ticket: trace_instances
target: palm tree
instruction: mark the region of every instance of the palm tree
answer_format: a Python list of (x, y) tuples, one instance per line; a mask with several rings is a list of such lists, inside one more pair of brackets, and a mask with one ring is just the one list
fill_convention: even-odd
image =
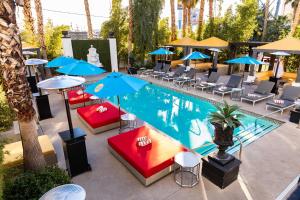
[(30, 30), (33, 35), (35, 34), (34, 24), (34, 20), (32, 15), (31, 6), (31, 0), (24, 0), (23, 11), (25, 25), (26, 29)]
[(88, 38), (91, 39), (93, 38), (92, 25), (90, 13), (89, 7), (89, 3), (88, 0), (84, 0), (84, 3), (86, 15), (87, 20), (88, 34)]
[(130, 67), (130, 56), (132, 51), (132, 47), (133, 33), (133, 9), (132, 0), (128, 0), (128, 19), (129, 23), (128, 40), (128, 64)]
[(47, 59), (46, 47), (45, 42), (44, 32), (43, 21), (43, 17), (41, 1), (39, 0), (34, 0), (35, 4), (35, 8), (37, 17), (37, 28), (38, 32), (37, 33), (40, 45), (42, 51), (42, 55), (44, 59)]
[(293, 20), (295, 17), (296, 11), (299, 3), (300, 1), (300, 0), (285, 0), (285, 4), (289, 4), (290, 3), (293, 9)]
[(297, 27), (299, 23), (300, 17), (300, 4), (298, 1), (297, 7), (294, 14), (294, 18), (292, 23), (291, 30), (289, 34), (291, 36), (293, 36)]
[(175, 14), (175, 9), (174, 0), (170, 0), (171, 16), (171, 38), (172, 42), (174, 39), (175, 41), (177, 37), (176, 34), (176, 26), (175, 21), (176, 23)]
[(182, 18), (182, 37), (185, 37), (186, 33), (186, 29), (187, 17), (187, 10), (186, 1), (182, 0), (183, 17)]
[(196, 5), (197, 1), (198, 0), (186, 0), (185, 3), (186, 1), (187, 13), (187, 26), (188, 34), (191, 34), (192, 30), (191, 19), (191, 9)]
[(267, 27), (269, 12), (269, 7), (270, 3), (269, 0), (266, 0), (264, 10), (264, 20), (263, 29), (262, 36), (261, 40), (264, 41), (266, 36), (267, 31)]
[(210, 20), (214, 18), (213, 11), (213, 0), (209, 0), (209, 18)]
[(31, 97), (31, 93), (26, 78), (24, 60), (23, 61), (21, 41), (18, 28), (16, 21), (15, 8), (15, 0), (1, 0), (0, 3), (0, 42), (2, 46), (2, 52), (0, 55), (0, 66), (1, 64), (0, 72), (3, 83), (5, 93), (9, 103), (15, 112), (20, 126), (20, 131), (23, 148), (24, 168), (30, 170), (38, 170), (42, 168), (46, 165), (38, 139), (37, 130), (35, 120), (35, 112)]
[(200, 9), (198, 21), (198, 26), (197, 35), (197, 39), (200, 40), (201, 38), (201, 36), (203, 28), (204, 11), (205, 5), (205, 0), (201, 0), (200, 3)]

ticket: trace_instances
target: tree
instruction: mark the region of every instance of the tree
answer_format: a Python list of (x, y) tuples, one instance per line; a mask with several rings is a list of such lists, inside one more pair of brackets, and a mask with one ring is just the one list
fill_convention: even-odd
[(200, 40), (202, 37), (203, 27), (204, 11), (205, 4), (205, 0), (201, 0), (200, 3), (200, 9), (198, 21), (197, 37), (197, 40)]
[(47, 59), (47, 55), (45, 41), (44, 35), (43, 22), (43, 17), (41, 1), (39, 0), (34, 0), (35, 4), (35, 9), (37, 17), (37, 30), (38, 30), (37, 34), (40, 46), (42, 51), (42, 55), (44, 59)]
[(264, 8), (264, 18), (263, 29), (262, 36), (261, 40), (264, 41), (265, 41), (265, 39), (267, 31), (267, 26), (269, 15), (269, 8), (270, 4), (269, 0), (266, 0)]
[(295, 32), (297, 25), (298, 27), (300, 16), (300, 5), (299, 0), (297, 6), (297, 7), (294, 14), (294, 18), (292, 23), (290, 35), (293, 36)]
[(169, 28), (169, 25), (168, 18), (164, 18), (160, 20), (159, 21), (158, 26), (158, 30), (156, 34), (157, 34), (157, 40), (156, 42), (157, 46), (161, 46), (166, 44), (171, 41), (170, 40), (172, 34)]
[(197, 0), (186, 0), (185, 2), (187, 9), (187, 27), (188, 33), (190, 36), (192, 32), (191, 17), (191, 9), (194, 8), (197, 2)]
[(213, 0), (209, 0), (209, 18), (210, 20), (213, 19), (214, 16), (213, 11)]
[(93, 32), (91, 18), (89, 6), (89, 4), (88, 0), (84, 0), (84, 3), (86, 15), (87, 22), (88, 34), (88, 38), (91, 39), (93, 38)]
[(2, 0), (0, 3), (0, 38), (1, 46), (0, 63), (1, 65), (0, 72), (3, 83), (4, 90), (8, 101), (11, 107), (14, 110), (20, 126), (20, 131), (23, 149), (23, 157), (25, 169), (32, 170), (38, 170), (42, 168), (46, 165), (38, 139), (37, 129), (35, 121), (35, 111), (33, 107), (30, 90), (26, 79), (25, 68), (22, 52), (21, 40), (18, 34), (19, 30), (16, 22), (15, 7), (15, 2), (12, 0)]
[(176, 40), (177, 36), (176, 30), (176, 26), (175, 21), (176, 23), (175, 14), (175, 9), (174, 0), (170, 0), (171, 17), (171, 38), (172, 42), (174, 40)]
[(24, 0), (23, 12), (25, 25), (25, 28), (29, 30), (34, 34), (35, 34), (34, 21), (32, 14), (31, 7), (31, 0)]
[(187, 9), (186, 2), (183, 0), (182, 1), (182, 7), (183, 11), (182, 22), (182, 37), (185, 37), (186, 36), (186, 32), (187, 16)]
[(145, 58), (145, 54), (155, 48), (155, 41), (157, 41), (155, 33), (157, 32), (158, 26), (158, 22), (160, 14), (162, 7), (162, 0), (134, 0), (133, 7), (133, 23), (134, 52), (137, 57), (137, 60), (143, 65)]
[(129, 58), (129, 54), (130, 56), (132, 51), (133, 33), (133, 7), (132, 0), (127, 0), (129, 1), (128, 4), (128, 22), (129, 26), (128, 31), (128, 66), (131, 66)]
[(112, 3), (112, 8), (110, 18), (109, 20), (104, 22), (101, 27), (100, 36), (106, 39), (107, 38), (109, 37), (110, 33), (113, 33), (115, 38), (116, 38), (117, 45), (118, 57), (123, 60), (127, 60), (128, 50), (126, 44), (127, 43), (128, 27), (127, 10), (121, 8), (121, 0), (113, 0)]
[(293, 9), (293, 18), (292, 19), (296, 18), (295, 17), (295, 14), (299, 3), (300, 1), (300, 0), (285, 0), (285, 4), (289, 4), (290, 3)]

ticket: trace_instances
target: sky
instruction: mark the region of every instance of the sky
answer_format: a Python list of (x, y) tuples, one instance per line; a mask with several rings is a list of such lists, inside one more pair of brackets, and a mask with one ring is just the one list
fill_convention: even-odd
[[(86, 21), (84, 4), (84, 0), (41, 0), (42, 3), (44, 20), (45, 22), (49, 19), (53, 20), (54, 25), (70, 25), (75, 30), (86, 30), (87, 25)], [(92, 16), (92, 21), (93, 29), (100, 29), (102, 23), (108, 19), (110, 15), (111, 4), (111, 0), (89, 0), (90, 12)], [(169, 1), (165, 0), (164, 8), (162, 11), (161, 17), (170, 17), (170, 8)], [(235, 5), (242, 0), (223, 0), (223, 6), (222, 10), (224, 11), (231, 5)], [(23, 23), (23, 17), (22, 8), (17, 8), (17, 16), (19, 25), (22, 29)], [(122, 0), (122, 7), (126, 7), (128, 4), (128, 0)], [(205, 14), (207, 16), (208, 7), (208, 3), (206, 3)], [(77, 15), (74, 14), (60, 13), (61, 12), (77, 13)], [(31, 4), (34, 8), (34, 2), (32, 0)], [(34, 9), (33, 7), (33, 16), (35, 16)], [(195, 6), (199, 8), (199, 5)], [(57, 10), (59, 12), (53, 12)]]

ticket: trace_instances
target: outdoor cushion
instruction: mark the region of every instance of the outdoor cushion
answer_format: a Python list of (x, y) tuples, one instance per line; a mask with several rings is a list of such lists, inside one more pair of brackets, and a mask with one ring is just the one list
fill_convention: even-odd
[(271, 94), (261, 94), (257, 93), (253, 92), (255, 93), (249, 93), (253, 95), (249, 96), (247, 95), (249, 94), (243, 94), (242, 97), (243, 98), (250, 100), (258, 100), (262, 98), (264, 98), (270, 95)]
[(279, 108), (284, 108), (292, 105), (295, 103), (292, 101), (284, 100), (284, 103), (282, 104), (278, 104), (273, 101), (275, 100), (270, 100), (270, 101), (266, 103), (268, 105)]
[[(171, 166), (174, 162), (174, 156), (178, 153), (186, 150), (183, 146), (164, 135), (154, 130), (147, 126), (143, 126), (134, 130), (114, 136), (108, 139), (108, 144), (124, 159), (142, 175), (147, 178), (161, 171), (167, 167)], [(137, 144), (137, 137), (147, 136), (152, 140), (152, 144), (150, 144), (144, 147), (139, 147)]]
[[(99, 127), (107, 125), (118, 122), (120, 118), (119, 113), (119, 111), (117, 107), (108, 102), (103, 102), (105, 103), (91, 105), (80, 108), (77, 109), (77, 112), (82, 118), (84, 120), (93, 128), (99, 128)], [(97, 107), (98, 108), (101, 106), (105, 107), (108, 109), (104, 112), (101, 112), (97, 111)], [(125, 113), (121, 111), (121, 115)]]
[(300, 87), (290, 86), (286, 86), (283, 91), (283, 93), (281, 97), (280, 98), (280, 99), (292, 101), (296, 101), (298, 97), (299, 99), (300, 95)]
[(274, 86), (275, 84), (274, 82), (268, 81), (261, 81), (257, 87), (254, 92), (260, 94), (269, 94)]
[(238, 88), (241, 82), (242, 78), (242, 76), (238, 75), (231, 75), (229, 80), (226, 86), (229, 87), (234, 88)]
[(218, 80), (220, 76), (217, 72), (212, 72), (209, 77), (208, 76), (207, 82), (212, 83), (216, 83)]
[(80, 103), (82, 103), (90, 101), (90, 97), (93, 95), (87, 93), (81, 94), (80, 95), (76, 93), (80, 90), (71, 90), (67, 92), (68, 98), (69, 100), (69, 104), (72, 105)]

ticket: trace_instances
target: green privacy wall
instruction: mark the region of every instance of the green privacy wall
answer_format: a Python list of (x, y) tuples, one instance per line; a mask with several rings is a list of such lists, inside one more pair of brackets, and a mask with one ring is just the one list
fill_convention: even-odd
[(73, 58), (87, 60), (88, 49), (89, 49), (92, 44), (93, 46), (93, 47), (97, 49), (97, 53), (99, 54), (100, 61), (103, 65), (106, 71), (111, 71), (110, 51), (109, 42), (108, 40), (72, 40), (73, 56), (75, 57)]

